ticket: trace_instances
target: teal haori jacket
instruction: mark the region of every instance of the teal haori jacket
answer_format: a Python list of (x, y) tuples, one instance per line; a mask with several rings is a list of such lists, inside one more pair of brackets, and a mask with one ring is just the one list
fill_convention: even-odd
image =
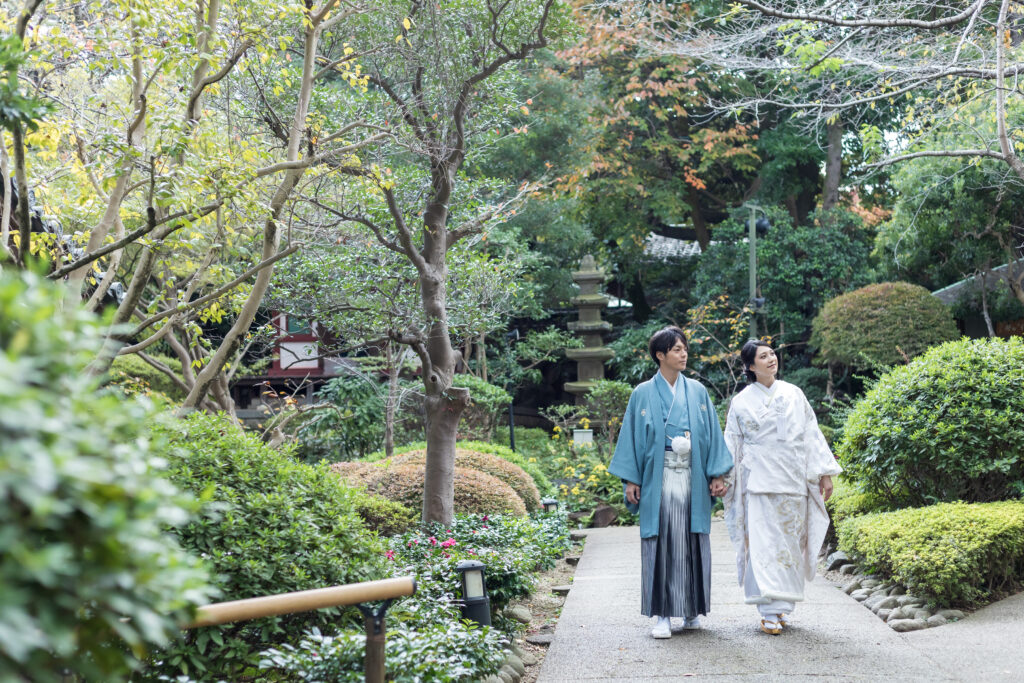
[[(641, 486), (640, 505), (626, 504), (632, 512), (639, 513), (641, 538), (658, 536), (659, 516), (666, 439), (662, 403), (655, 383), (656, 376), (637, 386), (632, 392), (625, 414), (614, 453), (608, 471), (625, 482), (632, 482)], [(714, 406), (706, 389), (699, 382), (681, 376), (676, 380), (684, 382), (692, 445), (691, 472), (690, 531), (694, 533), (709, 533), (712, 502), (709, 487), (711, 479), (727, 474), (733, 468), (733, 458), (725, 443)]]

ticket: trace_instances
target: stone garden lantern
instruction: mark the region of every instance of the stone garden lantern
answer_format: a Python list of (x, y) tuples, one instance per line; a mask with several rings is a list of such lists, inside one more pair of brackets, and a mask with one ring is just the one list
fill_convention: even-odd
[(576, 395), (576, 403), (581, 403), (596, 381), (604, 378), (604, 362), (614, 357), (614, 351), (603, 345), (603, 335), (612, 329), (611, 323), (601, 320), (601, 310), (608, 306), (609, 298), (597, 290), (605, 282), (605, 272), (596, 267), (594, 257), (589, 254), (582, 257), (579, 270), (572, 273), (572, 279), (579, 285), (580, 293), (570, 301), (579, 308), (579, 316), (578, 321), (568, 323), (568, 329), (583, 336), (584, 348), (566, 349), (566, 356), (577, 363), (577, 381), (565, 383), (565, 390)]

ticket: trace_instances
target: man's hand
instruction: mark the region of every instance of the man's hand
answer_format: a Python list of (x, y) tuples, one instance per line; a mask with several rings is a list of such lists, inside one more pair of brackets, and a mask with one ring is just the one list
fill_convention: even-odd
[(640, 496), (640, 486), (631, 482), (626, 482), (626, 497), (628, 503), (635, 504), (639, 504)]
[(710, 483), (709, 487), (711, 495), (718, 497), (722, 496), (726, 493), (728, 486), (725, 481), (725, 476), (714, 477)]
[(833, 483), (830, 475), (823, 475), (819, 481), (819, 489), (824, 500), (827, 501), (833, 493)]

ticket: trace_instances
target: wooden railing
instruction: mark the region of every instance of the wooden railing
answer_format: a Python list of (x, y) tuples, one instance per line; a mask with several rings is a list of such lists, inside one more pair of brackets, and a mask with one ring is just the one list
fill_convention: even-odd
[[(196, 628), (339, 606), (358, 605), (363, 614), (366, 631), (366, 647), (364, 665), (364, 675), (367, 683), (383, 683), (385, 675), (385, 613), (392, 600), (415, 594), (416, 584), (412, 576), (394, 578), (218, 603), (199, 607), (195, 620), (184, 628)], [(367, 603), (384, 603), (375, 608), (369, 607)]]

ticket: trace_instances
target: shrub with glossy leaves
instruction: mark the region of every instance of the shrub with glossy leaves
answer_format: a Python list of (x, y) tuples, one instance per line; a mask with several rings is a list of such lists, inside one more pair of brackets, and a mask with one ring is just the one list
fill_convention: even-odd
[[(120, 387), (127, 394), (156, 395), (166, 397), (169, 401), (180, 403), (185, 397), (187, 393), (184, 389), (176, 384), (165, 374), (147, 363), (136, 353), (115, 357), (108, 374), (110, 383)], [(151, 357), (177, 373), (181, 373), (181, 362), (175, 358), (153, 354)]]
[(861, 369), (871, 369), (901, 364), (917, 356), (930, 347), (957, 338), (959, 334), (950, 309), (922, 287), (904, 282), (888, 282), (870, 285), (836, 297), (827, 303), (813, 322), (813, 331), (810, 343), (826, 361)]
[(988, 602), (1001, 591), (1016, 589), (1024, 579), (1024, 501), (1007, 501), (998, 503), (976, 504), (952, 503), (855, 517), (838, 524), (840, 547), (864, 564), (868, 570), (890, 577), (916, 594), (929, 597), (939, 604), (972, 606)]
[(62, 681), (65, 668), (94, 680), (120, 681), (148, 649), (177, 636), (179, 622), (187, 620), (190, 606), (208, 601), (206, 575), (165, 530), (185, 522), (193, 505), (160, 475), (165, 463), (153, 455), (153, 445), (145, 426), (149, 416), (147, 405), (116, 392), (102, 391), (84, 369), (100, 348), (103, 333), (95, 319), (64, 300), (63, 289), (26, 274), (0, 276), (0, 587), (0, 680)]
[(918, 506), (949, 501), (986, 502), (1024, 496), (1024, 344), (1024, 340), (1014, 338), (1007, 340), (994, 339), (953, 341), (931, 349), (908, 365), (896, 368), (882, 377), (849, 414), (837, 452), (847, 474), (865, 490), (874, 492), (893, 507)]
[[(215, 570), (225, 601), (374, 580), (385, 576), (381, 543), (366, 530), (357, 510), (359, 493), (344, 486), (325, 464), (314, 466), (298, 463), (288, 449), (275, 450), (220, 415), (197, 414), (161, 426), (170, 443), (168, 450), (173, 481), (204, 497), (203, 517), (177, 531), (181, 544), (206, 558)], [(256, 669), (260, 650), (293, 639), (310, 627), (360, 622), (359, 614), (354, 608), (313, 611), (200, 629), (190, 633), (188, 641), (166, 652), (152, 671), (240, 681)]]
[[(540, 498), (538, 490), (531, 477), (521, 468), (495, 455), (465, 448), (456, 448), (455, 466), (476, 470), (494, 476), (512, 488), (523, 501), (527, 512), (531, 512), (540, 508)], [(394, 465), (409, 464), (424, 466), (426, 461), (426, 454), (425, 450), (413, 450), (393, 457), (390, 462)]]

